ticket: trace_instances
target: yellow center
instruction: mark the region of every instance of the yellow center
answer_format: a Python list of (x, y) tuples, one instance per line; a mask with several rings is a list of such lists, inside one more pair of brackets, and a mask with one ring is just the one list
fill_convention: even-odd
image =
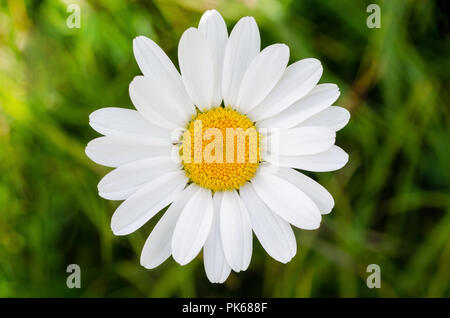
[(203, 187), (216, 191), (238, 189), (253, 177), (259, 164), (259, 141), (260, 137), (253, 122), (247, 117), (229, 108), (218, 107), (204, 112), (199, 112), (190, 122), (182, 137), (182, 144), (180, 152), (183, 167), (191, 181)]

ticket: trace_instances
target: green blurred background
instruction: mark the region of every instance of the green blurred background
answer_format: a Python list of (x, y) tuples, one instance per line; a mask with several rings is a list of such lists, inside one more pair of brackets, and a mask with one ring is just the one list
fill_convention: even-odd
[[(177, 296), (370, 297), (450, 297), (450, 129), (449, 102), (450, 58), (449, 19), (445, 14), (446, 1), (375, 1), (381, 6), (381, 29), (369, 29), (366, 25), (368, 1), (267, 0), (135, 1), (104, 0), (100, 1), (48, 1), (0, 0), (0, 297), (162, 297)], [(139, 256), (145, 240), (159, 216), (128, 237), (114, 237), (110, 229), (110, 218), (118, 202), (107, 201), (98, 197), (96, 185), (108, 169), (92, 163), (83, 152), (87, 142), (98, 135), (88, 126), (88, 115), (97, 108), (110, 106), (133, 107), (127, 93), (129, 82), (140, 73), (132, 53), (132, 38), (144, 34), (154, 40), (176, 61), (178, 39), (186, 28), (197, 25), (203, 11), (215, 7), (222, 13), (230, 29), (241, 16), (255, 16), (260, 28), (263, 46), (278, 42), (285, 42), (291, 48), (291, 62), (307, 57), (317, 57), (325, 67), (322, 82), (336, 82), (343, 92), (336, 104), (347, 108), (353, 114), (349, 125), (338, 134), (337, 143), (350, 154), (350, 162), (340, 172), (313, 174), (334, 195), (336, 206), (317, 231), (296, 231), (299, 249), (294, 259), (285, 266), (267, 256), (255, 237), (253, 256), (249, 270), (238, 274), (232, 273), (224, 285), (212, 285), (207, 281), (201, 256), (182, 268), (171, 259), (155, 270), (147, 270), (139, 265)], [(81, 289), (67, 289), (66, 284), (66, 266), (72, 263), (81, 265)], [(78, 3), (81, 8), (81, 28), (69, 29), (66, 25), (68, 3)], [(366, 267), (371, 263), (381, 265), (381, 289), (368, 289)]]

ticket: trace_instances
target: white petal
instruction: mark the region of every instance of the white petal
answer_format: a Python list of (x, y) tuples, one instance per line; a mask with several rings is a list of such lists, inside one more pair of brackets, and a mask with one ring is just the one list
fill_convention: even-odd
[(224, 252), (227, 262), (234, 271), (238, 272), (242, 270), (246, 270), (250, 262), (252, 251), (252, 233), (248, 213), (246, 208), (236, 191), (234, 190), (224, 192), (220, 212), (220, 230)]
[(215, 283), (223, 283), (232, 271), (225, 258), (220, 231), (220, 209), (222, 200), (223, 192), (216, 192), (213, 197), (214, 213), (213, 221), (210, 232), (204, 246), (203, 250), (205, 271), (210, 282)]
[(341, 168), (347, 163), (348, 159), (348, 154), (343, 151), (340, 147), (334, 145), (329, 149), (320, 153), (312, 155), (294, 156), (267, 155), (263, 159), (273, 164), (284, 167), (290, 167), (308, 171), (321, 172), (333, 171), (337, 170)]
[(172, 80), (179, 88), (183, 87), (180, 76), (173, 63), (160, 47), (152, 40), (144, 36), (138, 36), (133, 41), (133, 49), (136, 60), (144, 76), (158, 79), (167, 84)]
[(253, 121), (259, 121), (274, 115), (284, 110), (311, 91), (317, 83), (322, 75), (323, 69), (318, 59), (308, 58), (296, 62), (289, 66), (278, 83), (266, 99), (248, 114)]
[(93, 161), (99, 164), (110, 167), (116, 167), (134, 161), (146, 158), (160, 156), (165, 156), (169, 157), (171, 154), (171, 145), (163, 146), (156, 146), (136, 140), (125, 138), (121, 138), (113, 136), (106, 136), (94, 139), (87, 144), (85, 151), (87, 156)]
[(271, 211), (263, 201), (258, 196), (250, 183), (239, 189), (242, 199), (247, 208), (249, 214), (251, 225), (255, 234), (263, 247), (271, 257), (283, 263), (289, 262), (296, 253), (297, 249), (295, 236), (289, 223)]
[[(130, 97), (134, 105), (141, 115), (154, 124), (161, 127), (171, 129), (184, 127), (194, 113), (194, 107), (188, 98), (181, 98), (162, 83), (150, 77), (136, 76), (130, 84), (129, 89)], [(186, 109), (193, 109), (188, 113)]]
[(262, 101), (271, 91), (278, 82), (285, 71), (289, 58), (289, 48), (283, 44), (275, 44), (269, 46), (264, 49), (253, 59), (244, 75), (240, 86), (236, 109), (243, 113), (247, 113)]
[(335, 142), (336, 133), (331, 129), (324, 127), (300, 127), (287, 130), (284, 130), (271, 133), (267, 138), (267, 144), (272, 146), (269, 150), (271, 153), (289, 156), (304, 155), (308, 155), (322, 152), (330, 148)]
[(184, 188), (188, 180), (182, 170), (174, 172), (170, 172), (155, 179), (132, 195), (119, 206), (114, 213), (111, 220), (111, 229), (115, 235), (126, 235), (132, 233), (144, 224), (158, 212), (173, 201)]
[(234, 107), (236, 104), (242, 79), (248, 67), (260, 50), (260, 37), (258, 27), (253, 17), (244, 17), (239, 20), (234, 27), (229, 37), (225, 51), (224, 59), (222, 85), (222, 92), (225, 106), (229, 106)]
[(110, 172), (102, 178), (98, 185), (99, 195), (105, 199), (114, 200), (123, 200), (127, 198), (147, 183), (160, 176), (169, 172), (180, 170), (180, 165), (173, 162), (170, 157), (155, 157), (131, 162), (121, 166)]
[(203, 246), (207, 238), (210, 231), (213, 218), (213, 203), (211, 190), (199, 187), (196, 192), (187, 203), (183, 209), (175, 227), (174, 233), (172, 239), (172, 253), (173, 257), (179, 264), (184, 265), (190, 262), (199, 252)]
[(299, 189), (291, 183), (275, 175), (271, 174), (259, 173), (250, 181), (259, 197), (264, 201), (271, 210), (296, 227), (304, 229), (317, 229), (320, 225), (321, 215), (317, 207), (309, 197)]
[(215, 81), (214, 92), (211, 106), (216, 107), (221, 105), (222, 99), (222, 86), (223, 63), (225, 50), (228, 37), (228, 31), (225, 22), (220, 13), (215, 10), (207, 10), (203, 15), (199, 23), (198, 29), (205, 37), (209, 44), (213, 59), (215, 72)]
[(179, 42), (178, 51), (178, 56), (183, 82), (190, 97), (193, 103), (202, 110), (211, 108), (215, 86), (215, 72), (213, 59), (211, 50), (208, 42), (202, 33), (197, 29), (191, 27), (184, 32)]
[(173, 232), (180, 214), (185, 205), (195, 192), (196, 188), (190, 185), (180, 193), (161, 218), (156, 225), (146, 241), (141, 254), (140, 262), (142, 266), (149, 269), (157, 267), (167, 259), (171, 254), (171, 245)]
[(147, 120), (138, 112), (134, 110), (114, 107), (105, 108), (99, 109), (90, 114), (89, 118), (91, 127), (95, 130), (103, 135), (137, 139), (156, 145), (166, 145), (170, 143), (170, 130), (164, 129), (151, 123)]
[(316, 114), (302, 122), (299, 126), (320, 126), (327, 127), (336, 131), (341, 129), (346, 126), (350, 118), (350, 113), (344, 108), (336, 106), (331, 106)]
[[(154, 81), (158, 82), (180, 100), (190, 100), (185, 89), (180, 75), (172, 62), (160, 47), (150, 39), (143, 36), (139, 36), (133, 40), (133, 49), (137, 63), (145, 77), (149, 77)], [(187, 108), (183, 110), (188, 114), (194, 114), (195, 109), (191, 103), (184, 103), (180, 105)]]
[(281, 177), (298, 187), (302, 191), (317, 205), (321, 214), (329, 214), (334, 206), (334, 200), (332, 196), (324, 187), (314, 180), (307, 176), (301, 173), (290, 168), (279, 167), (276, 174)]
[(318, 113), (333, 104), (338, 98), (340, 93), (338, 87), (334, 84), (319, 84), (307, 95), (282, 112), (279, 113), (274, 116), (259, 122), (258, 126), (271, 128), (288, 129), (293, 127), (304, 121), (306, 119)]

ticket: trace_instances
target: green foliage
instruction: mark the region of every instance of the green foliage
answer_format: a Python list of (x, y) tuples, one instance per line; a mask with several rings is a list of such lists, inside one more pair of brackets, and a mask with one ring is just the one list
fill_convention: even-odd
[[(368, 1), (343, 0), (339, 1), (250, 0), (234, 1), (119, 1), (73, 1), (81, 5), (81, 28), (69, 29), (66, 25), (68, 1), (36, 1), (11, 0), (0, 3), (0, 297), (74, 297), (263, 296), (286, 297), (338, 296), (347, 297), (450, 297), (450, 158), (449, 91), (450, 47), (448, 18), (444, 16), (444, 1), (379, 1), (382, 22), (380, 30), (366, 28)], [(140, 250), (156, 219), (128, 237), (114, 237), (110, 229), (110, 217), (118, 203), (98, 198), (96, 184), (108, 170), (91, 162), (84, 154), (85, 144), (98, 135), (88, 126), (88, 115), (97, 108), (108, 106), (132, 107), (128, 94), (128, 83), (140, 72), (132, 55), (132, 38), (141, 34), (152, 38), (176, 61), (177, 42), (185, 28), (197, 25), (203, 11), (216, 3), (230, 28), (241, 16), (253, 15), (259, 24), (264, 46), (283, 41), (291, 48), (291, 62), (306, 57), (318, 57), (325, 67), (322, 82), (336, 82), (343, 92), (337, 103), (352, 112), (351, 122), (338, 135), (337, 143), (351, 155), (348, 165), (338, 172), (314, 174), (335, 198), (336, 206), (317, 231), (296, 231), (300, 251), (288, 265), (282, 265), (271, 259), (255, 239), (253, 259), (248, 271), (231, 275), (224, 285), (211, 285), (205, 276), (201, 256), (183, 268), (171, 259), (157, 269), (147, 270), (139, 265)], [(72, 263), (81, 265), (82, 289), (66, 288), (66, 266)], [(368, 289), (366, 285), (366, 266), (372, 263), (381, 265), (381, 289)]]

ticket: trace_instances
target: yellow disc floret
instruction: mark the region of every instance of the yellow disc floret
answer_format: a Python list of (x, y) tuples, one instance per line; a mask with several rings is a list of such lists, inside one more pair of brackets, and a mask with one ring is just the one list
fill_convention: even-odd
[(191, 181), (203, 187), (216, 191), (238, 189), (253, 177), (259, 164), (259, 135), (253, 122), (247, 117), (230, 108), (217, 107), (207, 111), (198, 113), (190, 122), (182, 137), (182, 145), (180, 153), (183, 167)]

